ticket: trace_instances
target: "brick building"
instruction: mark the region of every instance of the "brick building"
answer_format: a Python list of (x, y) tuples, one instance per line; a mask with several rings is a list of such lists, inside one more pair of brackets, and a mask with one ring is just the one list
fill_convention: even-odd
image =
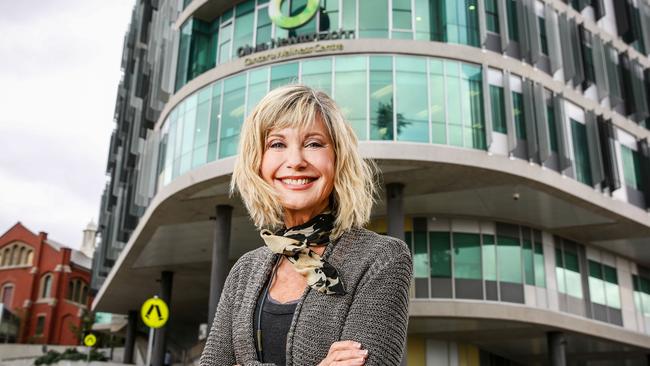
[(84, 232), (84, 242), (81, 250), (75, 250), (49, 239), (46, 232), (34, 233), (18, 222), (0, 237), (0, 302), (12, 313), (20, 319), (20, 325), (14, 339), (19, 343), (32, 343), (73, 345), (79, 343), (74, 329), (80, 327), (81, 317), (88, 308), (91, 301), (89, 291), (91, 258), (96, 227), (91, 223)]

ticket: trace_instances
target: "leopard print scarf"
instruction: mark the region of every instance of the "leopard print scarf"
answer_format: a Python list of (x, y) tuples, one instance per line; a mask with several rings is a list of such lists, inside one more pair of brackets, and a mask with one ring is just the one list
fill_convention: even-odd
[(282, 229), (275, 234), (269, 230), (264, 229), (259, 233), (272, 252), (283, 255), (294, 266), (295, 270), (306, 278), (308, 286), (319, 292), (330, 295), (341, 295), (346, 294), (342, 280), (337, 270), (308, 247), (326, 244), (330, 242), (329, 236), (334, 226), (334, 217), (329, 211), (316, 216), (307, 222), (287, 229)]

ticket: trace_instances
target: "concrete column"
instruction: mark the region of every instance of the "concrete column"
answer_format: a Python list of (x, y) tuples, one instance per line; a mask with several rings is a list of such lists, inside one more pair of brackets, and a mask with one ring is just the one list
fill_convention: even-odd
[(215, 229), (212, 253), (211, 272), (209, 302), (208, 323), (208, 331), (210, 330), (217, 308), (218, 303), (221, 295), (224, 283), (228, 274), (228, 259), (230, 244), (231, 220), (233, 207), (228, 205), (216, 205)]
[[(152, 356), (152, 366), (163, 366), (164, 362), (164, 357), (166, 350), (166, 335), (169, 324), (168, 323), (161, 328), (156, 329), (154, 338)], [(160, 298), (169, 306), (170, 318), (173, 316), (173, 308), (171, 305), (172, 285), (173, 279), (173, 272), (169, 271), (161, 272), (160, 286), (161, 284)]]
[(388, 230), (387, 235), (404, 240), (404, 220), (403, 197), (404, 184), (400, 183), (390, 183), (386, 185), (387, 203), (387, 218)]
[(548, 332), (547, 337), (548, 351), (550, 363), (551, 366), (566, 366), (566, 339), (564, 333), (560, 332)]
[(137, 310), (132, 310), (128, 312), (128, 321), (127, 325), (125, 345), (124, 352), (123, 363), (128, 364), (134, 364), (134, 358), (133, 360), (137, 326), (138, 314)]

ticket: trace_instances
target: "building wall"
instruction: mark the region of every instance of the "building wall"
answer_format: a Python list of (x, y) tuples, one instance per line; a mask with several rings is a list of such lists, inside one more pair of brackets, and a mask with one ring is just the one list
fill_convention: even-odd
[[(48, 240), (47, 233), (42, 232), (35, 235), (19, 223), (0, 237), (0, 254), (6, 248), (10, 248), (17, 243), (24, 244), (33, 249), (33, 256), (30, 261), (23, 260), (19, 266), (9, 265), (0, 258), (0, 292), (5, 284), (11, 283), (14, 287), (10, 310), (20, 317), (21, 321), (19, 343), (66, 344), (78, 344), (70, 325), (79, 327), (81, 323), (80, 317), (91, 302), (91, 297), (86, 295), (84, 304), (80, 303), (83, 282), (88, 290), (90, 282), (90, 270), (71, 262), (72, 249), (63, 247)], [(71, 300), (69, 284), (73, 280), (79, 280), (76, 301)], [(49, 294), (44, 292), (44, 282), (46, 277), (50, 278)], [(44, 319), (40, 325), (38, 320), (42, 315)], [(37, 334), (37, 327), (41, 327), (42, 331)]]

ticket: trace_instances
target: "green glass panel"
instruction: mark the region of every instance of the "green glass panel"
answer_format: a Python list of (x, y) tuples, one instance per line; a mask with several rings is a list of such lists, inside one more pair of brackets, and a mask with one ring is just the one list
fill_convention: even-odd
[(219, 33), (219, 39), (218, 54), (219, 64), (224, 63), (230, 60), (231, 56), (232, 36), (233, 24), (232, 22), (222, 27)]
[(518, 21), (516, 6), (516, 0), (505, 0), (506, 4), (506, 8), (508, 29), (508, 35), (509, 39), (515, 41), (519, 42)]
[(577, 254), (566, 251), (564, 251), (565, 277), (567, 294), (579, 298), (583, 298), (582, 285)]
[[(370, 97), (369, 101), (370, 121), (370, 140), (393, 140), (394, 132), (394, 103), (393, 82), (392, 57), (388, 56), (371, 56), (369, 60), (370, 69), (369, 74), (369, 89)], [(404, 123), (403, 116), (401, 122)]]
[(557, 248), (555, 249), (556, 261), (556, 267), (564, 268), (564, 264), (563, 255), (561, 249)]
[(320, 31), (336, 30), (339, 29), (339, 0), (321, 0), (321, 6)]
[(406, 231), (405, 234), (405, 242), (411, 251), (412, 256), (414, 254), (413, 249), (412, 236), (412, 232), (408, 231)]
[(608, 283), (610, 282), (604, 282), (605, 290), (607, 301), (607, 306), (617, 309), (621, 308), (620, 292), (618, 284)]
[(429, 232), (431, 267), (431, 277), (440, 278), (451, 278), (451, 258), (450, 237), (450, 233), (446, 232)]
[(395, 60), (396, 72), (395, 84), (396, 86), (396, 109), (397, 139), (401, 141), (425, 142), (429, 142), (428, 113), (428, 101), (426, 65), (426, 59), (422, 58), (400, 56), (396, 56)]
[(496, 281), (497, 279), (496, 247), (495, 243), (495, 239), (494, 235), (483, 235), (482, 255), (483, 273), (483, 279), (488, 280)]
[(218, 29), (217, 22), (209, 23), (196, 19), (192, 19), (192, 35), (188, 65), (187, 75), (188, 81), (210, 69), (214, 68), (216, 61), (216, 40), (218, 36)]
[(598, 279), (603, 279), (602, 268), (601, 264), (590, 260), (588, 261), (589, 271), (589, 276)]
[[(289, 31), (276, 25), (274, 25), (275, 31), (275, 37), (278, 38), (285, 38), (289, 36)], [(280, 9), (282, 14), (288, 14), (290, 10), (289, 9), (290, 1), (281, 1)]]
[(445, 108), (445, 84), (443, 63), (441, 60), (431, 59), (429, 63), (430, 95), (431, 135), (431, 142), (439, 144), (446, 144), (447, 140), (446, 135)]
[[(319, 14), (315, 14), (309, 21), (302, 25), (296, 28), (289, 30), (289, 36), (297, 36), (309, 34), (316, 32), (316, 22)], [(296, 16), (300, 14), (305, 10), (308, 0), (291, 0), (291, 16)]]
[(192, 33), (192, 20), (189, 20), (182, 25), (179, 33), (179, 37), (177, 63), (175, 87), (175, 90), (178, 90), (187, 83), (188, 66)]
[(445, 61), (446, 83), (446, 94), (447, 126), (449, 130), (449, 144), (455, 146), (463, 147), (462, 122), (462, 111), (461, 102), (462, 98), (461, 94), (460, 67), (460, 63), (453, 61)]
[(212, 89), (211, 108), (210, 119), (209, 146), (207, 156), (207, 161), (210, 162), (216, 160), (217, 152), (216, 148), (217, 144), (219, 129), (220, 122), (221, 118), (221, 99), (222, 83), (218, 82), (214, 84)]
[(517, 138), (522, 140), (526, 140), (526, 130), (524, 116), (523, 96), (521, 93), (512, 91), (513, 113), (513, 117)]
[(427, 237), (426, 232), (420, 232), (416, 231), (413, 233), (414, 245), (413, 265), (414, 277), (417, 278), (428, 278), (429, 274), (429, 256), (427, 246)]
[(359, 37), (364, 38), (388, 38), (388, 0), (358, 0), (359, 16)]
[(575, 272), (580, 272), (577, 254), (571, 252), (565, 251), (564, 252), (564, 260), (565, 264), (564, 268)]
[(614, 284), (618, 284), (617, 273), (615, 268), (605, 265), (603, 265), (603, 278), (606, 282)]
[(641, 188), (641, 166), (639, 156), (637, 152), (631, 149), (624, 145), (620, 145), (621, 149), (621, 155), (623, 168), (624, 180), (626, 185), (632, 188), (640, 190)]
[(604, 281), (590, 276), (588, 280), (589, 286), (589, 290), (591, 302), (602, 305), (607, 305), (605, 290)]
[(493, 131), (502, 133), (506, 134), (507, 132), (505, 113), (505, 109), (504, 94), (503, 88), (498, 86), (491, 85), (489, 86), (492, 116)]
[(478, 47), (479, 43), (478, 12), (478, 7), (477, 0), (432, 0), (438, 19), (436, 19), (438, 29), (436, 33), (438, 33), (437, 39), (445, 42), (463, 44)]
[(415, 0), (415, 40), (431, 40), (431, 24), (430, 7), (429, 0)]
[(342, 2), (342, 25), (344, 30), (356, 30), (356, 4), (357, 0), (346, 0)]
[(543, 250), (543, 245), (540, 243), (535, 243), (534, 256), (535, 278), (535, 285), (539, 287), (546, 287), (545, 266)]
[(246, 75), (243, 74), (224, 80), (223, 101), (221, 120), (221, 127), (219, 147), (219, 158), (222, 158), (235, 155), (237, 150), (240, 129), (243, 122), (245, 111), (245, 91)]
[(558, 292), (566, 294), (567, 292), (566, 285), (565, 272), (564, 268), (556, 267), (556, 278), (557, 282)]
[[(194, 139), (193, 146), (195, 149), (207, 145), (209, 136), (210, 108), (211, 106), (209, 100), (198, 105), (197, 114), (194, 135)], [(203, 163), (206, 161), (204, 159)]]
[(558, 151), (557, 128), (555, 119), (554, 110), (552, 106), (547, 106), (547, 113), (548, 131), (550, 147), (552, 151), (557, 153)]
[(481, 68), (470, 64), (463, 64), (462, 67), (461, 99), (463, 112), (464, 146), (469, 148), (486, 150), (485, 131), (483, 113), (482, 80), (482, 75)]
[(520, 243), (518, 238), (503, 236), (497, 236), (497, 251), (499, 267), (499, 279), (501, 282), (522, 283), (522, 256)]
[(248, 94), (246, 100), (246, 115), (250, 114), (254, 108), (264, 96), (267, 92), (268, 76), (268, 69), (266, 68), (255, 70), (249, 73), (248, 88)]
[(530, 240), (522, 240), (522, 253), (523, 257), (524, 273), (525, 283), (528, 285), (535, 285), (534, 260), (532, 244)]
[(271, 75), (270, 90), (272, 90), (279, 86), (298, 82), (299, 77), (298, 72), (299, 67), (298, 62), (289, 63), (273, 66), (271, 69)]
[(489, 32), (499, 33), (499, 21), (497, 4), (497, 0), (485, 0), (486, 27)]
[(367, 102), (368, 104), (367, 89), (366, 64), (367, 58), (363, 56), (352, 56), (350, 57), (337, 57), (335, 61), (335, 99), (347, 120), (349, 121), (357, 135), (359, 140), (367, 140)]
[(585, 125), (576, 121), (571, 118), (572, 133), (573, 149), (574, 151), (576, 176), (577, 180), (585, 184), (590, 185), (592, 184), (592, 179), (587, 137)]
[(481, 256), (480, 237), (478, 234), (460, 233), (453, 233), (454, 259), (454, 274), (455, 278), (468, 279), (481, 279)]
[(193, 148), (194, 134), (197, 112), (196, 107), (186, 111), (184, 116), (183, 123), (183, 128), (181, 154), (185, 154), (190, 152)]
[(255, 43), (258, 44), (265, 43), (270, 41), (272, 37), (272, 22), (268, 14), (268, 7), (264, 7), (257, 10), (257, 23), (256, 38)]
[(412, 29), (411, 8), (411, 0), (393, 0), (392, 3), (392, 25), (393, 29), (405, 29), (410, 30)]
[(548, 55), (548, 43), (547, 38), (546, 23), (544, 18), (540, 17), (538, 17), (539, 30), (540, 42), (541, 50), (543, 54)]
[(329, 95), (331, 95), (332, 85), (332, 60), (329, 58), (322, 58), (324, 59), (307, 60), (302, 62), (302, 66), (301, 73), (302, 83), (308, 85), (313, 88), (321, 90), (325, 92)]

